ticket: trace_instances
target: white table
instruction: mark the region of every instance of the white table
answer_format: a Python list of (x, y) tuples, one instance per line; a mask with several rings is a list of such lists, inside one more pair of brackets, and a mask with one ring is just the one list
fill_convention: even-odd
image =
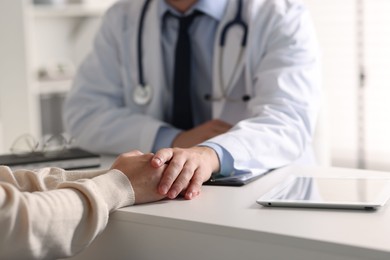
[(171, 260), (180, 259), (188, 260), (217, 259), (225, 260), (270, 259), (274, 260), (285, 259), (291, 260), (372, 259), (390, 259), (390, 210), (388, 205), (377, 211), (338, 210), (326, 209), (307, 209), (265, 208), (255, 203), (258, 197), (291, 174), (346, 176), (385, 176), (390, 177), (390, 173), (336, 168), (306, 167), (291, 166), (273, 172), (243, 187), (228, 187), (204, 186), (200, 197), (190, 201), (180, 200), (165, 200), (160, 202), (123, 208), (112, 214), (107, 228), (88, 249), (73, 259), (167, 259)]

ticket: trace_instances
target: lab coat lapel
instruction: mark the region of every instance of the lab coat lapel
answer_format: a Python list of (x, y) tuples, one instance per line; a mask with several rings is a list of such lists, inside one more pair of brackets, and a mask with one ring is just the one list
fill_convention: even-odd
[[(244, 67), (245, 51), (241, 60), (238, 60), (243, 33), (242, 27), (238, 26), (233, 26), (228, 29), (227, 32), (224, 51), (220, 47), (220, 42), (222, 30), (226, 25), (229, 22), (235, 17), (237, 10), (237, 1), (229, 1), (224, 16), (220, 22), (217, 32), (217, 37), (215, 38), (214, 49), (213, 72), (213, 93), (214, 97), (223, 97), (224, 94), (228, 96), (235, 86), (239, 78), (242, 74), (242, 71)], [(221, 115), (226, 99), (221, 100), (223, 101), (213, 102), (213, 117), (215, 118)], [(221, 69), (224, 85), (221, 85), (220, 76), (220, 71)]]

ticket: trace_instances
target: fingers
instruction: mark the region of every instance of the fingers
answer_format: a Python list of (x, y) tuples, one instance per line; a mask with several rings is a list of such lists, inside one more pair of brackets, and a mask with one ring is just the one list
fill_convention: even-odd
[[(178, 179), (173, 185), (172, 188), (168, 193), (168, 197), (172, 199), (176, 197), (178, 193), (176, 192), (182, 188), (183, 187), (187, 187), (182, 190), (181, 190), (180, 194), (184, 196), (185, 199), (190, 200), (196, 197), (200, 194), (202, 185), (208, 178), (207, 172), (203, 171), (199, 168), (193, 174), (191, 179), (185, 178), (184, 177), (182, 181)], [(177, 181), (179, 182), (179, 185), (182, 185), (180, 188), (177, 188)], [(175, 190), (174, 193), (171, 194), (172, 189)], [(188, 182), (189, 184), (186, 183)]]
[(194, 174), (190, 183), (190, 184), (187, 189), (184, 196), (186, 200), (187, 199), (190, 200), (199, 195), (201, 190), (202, 185), (204, 181), (203, 177), (202, 179), (202, 174), (200, 170), (198, 169)]
[[(191, 165), (187, 162), (182, 167), (181, 171), (177, 170), (180, 164), (174, 165), (172, 171), (170, 171), (169, 166), (162, 181), (160, 182), (161, 188), (159, 191), (161, 195), (166, 195), (168, 198), (173, 199), (175, 198), (184, 191), (184, 197), (189, 200), (199, 195), (204, 180), (202, 172), (198, 169), (196, 169), (196, 165)], [(167, 187), (171, 187), (170, 189)]]
[(189, 157), (191, 157), (187, 151), (183, 149), (162, 149), (156, 153), (151, 162), (154, 167), (160, 167), (168, 162), (169, 162), (168, 166), (164, 172), (159, 185), (158, 191), (161, 195), (165, 195), (172, 199), (174, 198), (186, 188), (190, 182), (196, 169), (198, 164), (195, 162), (198, 160), (189, 160)]
[(172, 199), (177, 197), (181, 192), (186, 199), (191, 199), (199, 194), (203, 182), (211, 176), (212, 172), (219, 169), (219, 160), (217, 155), (213, 149), (208, 147), (194, 147), (185, 149), (179, 148), (168, 148), (160, 150), (154, 155), (152, 155), (151, 163), (154, 168), (166, 167), (164, 171), (158, 186), (158, 193)]
[(160, 183), (161, 187), (161, 192), (168, 192), (167, 196), (172, 199), (177, 197), (183, 190), (185, 190), (193, 177), (193, 175), (196, 170), (196, 165), (189, 161), (181, 161), (177, 162), (171, 161), (167, 169), (164, 174), (163, 178)]
[(157, 168), (158, 168), (170, 161), (173, 156), (173, 150), (169, 148), (165, 149), (162, 149), (157, 152), (156, 153), (153, 157), (151, 161), (151, 163), (152, 167)]
[[(158, 190), (161, 195), (166, 195), (170, 198), (175, 198), (185, 187), (192, 176), (191, 162), (187, 163), (186, 156), (181, 156), (181, 152), (176, 150), (175, 156), (169, 158), (172, 158), (169, 163), (164, 173), (160, 182), (159, 188)], [(169, 153), (167, 152), (166, 154), (162, 153), (162, 157), (163, 156)], [(169, 149), (172, 150), (172, 156), (173, 154), (173, 149)]]

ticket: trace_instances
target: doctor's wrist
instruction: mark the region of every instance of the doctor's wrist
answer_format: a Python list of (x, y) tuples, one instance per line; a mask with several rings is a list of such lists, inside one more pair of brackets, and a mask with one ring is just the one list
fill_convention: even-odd
[(219, 161), (220, 168), (218, 172), (214, 173), (219, 174), (226, 176), (230, 176), (234, 170), (234, 162), (233, 158), (229, 152), (220, 145), (216, 143), (209, 141), (207, 141), (199, 145), (201, 146), (205, 146), (214, 149), (218, 157)]
[(205, 160), (205, 162), (208, 162), (209, 166), (212, 170), (212, 173), (219, 173), (221, 168), (220, 161), (218, 154), (213, 148), (206, 146), (199, 146), (197, 147), (202, 148)]

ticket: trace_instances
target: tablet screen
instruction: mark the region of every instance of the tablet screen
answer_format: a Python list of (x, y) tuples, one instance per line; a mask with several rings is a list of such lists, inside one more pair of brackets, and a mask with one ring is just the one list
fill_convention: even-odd
[(296, 176), (277, 186), (269, 192), (260, 198), (257, 202), (266, 206), (292, 206), (315, 207), (365, 208), (375, 208), (384, 204), (390, 196), (390, 179), (376, 178), (333, 178), (305, 177)]

